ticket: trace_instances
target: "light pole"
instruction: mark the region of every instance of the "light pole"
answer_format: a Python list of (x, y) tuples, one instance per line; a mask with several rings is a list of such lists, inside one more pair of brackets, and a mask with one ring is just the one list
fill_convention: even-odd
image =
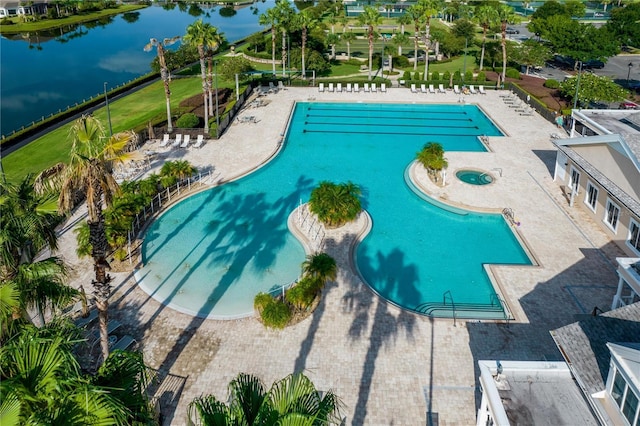
[(215, 80), (214, 81), (216, 93), (215, 97), (216, 115), (216, 138), (219, 138), (219, 108), (218, 101), (219, 103), (218, 96), (218, 89), (217, 68), (217, 61), (214, 61), (214, 71), (215, 77), (214, 75)]
[(578, 61), (579, 63), (579, 69), (577, 78), (576, 89), (573, 108), (574, 110), (577, 108), (580, 79), (582, 68), (583, 64), (582, 61)]
[(112, 129), (112, 125), (111, 121), (109, 103), (107, 93), (107, 82), (104, 82), (104, 90), (105, 102), (108, 120), (110, 135), (111, 137), (113, 134)]
[(627, 88), (629, 88), (630, 80), (630, 73), (633, 66), (633, 63), (630, 62), (628, 65), (627, 85)]

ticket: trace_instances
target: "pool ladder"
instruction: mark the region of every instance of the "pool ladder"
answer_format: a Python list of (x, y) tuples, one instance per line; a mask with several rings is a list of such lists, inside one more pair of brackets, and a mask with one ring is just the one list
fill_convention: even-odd
[(505, 208), (501, 211), (504, 216), (510, 223), (512, 225), (516, 224), (515, 215), (512, 209), (510, 208)]

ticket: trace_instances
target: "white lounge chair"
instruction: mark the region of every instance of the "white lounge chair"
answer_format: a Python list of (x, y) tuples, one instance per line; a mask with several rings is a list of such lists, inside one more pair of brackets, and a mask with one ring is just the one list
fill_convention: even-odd
[(421, 84), (420, 88), (421, 92), (421, 93), (425, 94), (428, 93), (427, 89), (426, 84)]
[(318, 90), (320, 92), (324, 92), (325, 90), (325, 88), (324, 83), (319, 83)]
[(386, 85), (385, 83), (382, 83), (380, 89), (381, 92), (386, 93), (387, 90)]
[(282, 81), (280, 79), (277, 86), (278, 90), (287, 90)]
[(475, 88), (474, 85), (470, 85), (469, 88), (470, 93), (472, 94), (476, 94), (478, 93)]
[(371, 83), (371, 92), (377, 93), (377, 84), (375, 83)]
[(370, 88), (369, 83), (364, 83), (364, 86), (363, 91), (366, 92), (370, 92)]
[(453, 89), (455, 94), (461, 94), (461, 93), (460, 89), (458, 85), (454, 85), (454, 89)]
[(439, 84), (438, 91), (440, 93), (446, 93), (446, 91), (443, 84)]
[(358, 93), (360, 90), (359, 83), (354, 83), (354, 92)]
[(204, 135), (200, 134), (197, 137), (196, 143), (193, 145), (191, 146), (194, 148), (199, 148), (203, 145), (204, 141)]
[(342, 84), (343, 83), (337, 83), (336, 88), (336, 92), (341, 92), (343, 91)]
[(334, 92), (334, 85), (333, 83), (329, 83), (328, 86), (328, 92)]
[(429, 92), (430, 94), (434, 94), (436, 93), (435, 88), (433, 84), (430, 84), (429, 87)]
[(269, 92), (277, 93), (278, 89), (274, 84), (273, 82), (269, 82)]
[(172, 145), (171, 146), (172, 148), (176, 148), (180, 146), (182, 142), (182, 134), (176, 134), (176, 138)]
[(346, 92), (352, 92), (352, 83), (347, 83), (346, 86)]
[(190, 142), (190, 135), (186, 134), (187, 135), (184, 135), (183, 141), (180, 146), (182, 148), (187, 148)]
[(159, 143), (159, 147), (163, 148), (167, 146), (169, 144), (170, 140), (170, 135), (168, 134), (164, 134), (163, 138), (160, 144)]
[(479, 93), (483, 95), (486, 95), (486, 92), (483, 85), (480, 85), (478, 89)]
[(415, 84), (411, 84), (411, 92), (413, 93), (417, 93), (417, 89)]

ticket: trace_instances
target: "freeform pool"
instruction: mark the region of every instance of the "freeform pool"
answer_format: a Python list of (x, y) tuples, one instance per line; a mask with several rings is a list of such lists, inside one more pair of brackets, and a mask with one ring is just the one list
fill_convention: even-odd
[(382, 297), (404, 308), (440, 316), (451, 316), (451, 307), (441, 306), (445, 294), (458, 305), (496, 307), (496, 294), (484, 269), (485, 264), (531, 264), (510, 228), (501, 216), (444, 210), (413, 190), (405, 181), (404, 172), (422, 146), (429, 141), (440, 142), (446, 151), (485, 151), (478, 135), (498, 136), (502, 134), (477, 107), (470, 105), (299, 103), (295, 107), (283, 149), (270, 164), (239, 180), (198, 194), (174, 206), (150, 226), (145, 236), (142, 251), (144, 265), (136, 274), (141, 286), (155, 298), (175, 309), (203, 317), (230, 318), (251, 314), (254, 294), (275, 289), (297, 279), (305, 254), (300, 244), (287, 230), (287, 217), (300, 201), (306, 202), (312, 189), (323, 179), (338, 182), (352, 181), (362, 187), (363, 205), (373, 219), (373, 229), (358, 246), (355, 254), (357, 267), (364, 280)]

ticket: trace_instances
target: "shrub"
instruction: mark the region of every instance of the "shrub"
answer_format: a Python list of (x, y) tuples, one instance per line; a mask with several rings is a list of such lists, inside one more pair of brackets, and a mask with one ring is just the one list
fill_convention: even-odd
[(470, 70), (469, 70), (465, 72), (464, 77), (466, 82), (472, 82), (473, 80), (473, 72)]
[(412, 76), (410, 71), (405, 71), (403, 75), (403, 79), (406, 81), (412, 80)]
[(451, 73), (449, 71), (445, 71), (442, 76), (442, 80), (449, 81), (450, 81), (451, 77)]
[(507, 68), (506, 73), (506, 77), (516, 79), (520, 79), (520, 72), (517, 70), (513, 68)]
[(346, 223), (355, 219), (362, 209), (359, 196), (361, 195), (360, 187), (350, 182), (340, 184), (336, 184), (328, 181), (322, 181), (316, 188), (312, 190), (309, 201), (310, 211), (318, 216), (318, 219), (329, 227), (339, 227)]
[(317, 288), (315, 284), (315, 280), (309, 277), (304, 277), (285, 293), (285, 299), (294, 306), (299, 309), (305, 309), (309, 307), (318, 293)]
[(476, 81), (480, 83), (482, 83), (486, 82), (486, 75), (484, 71), (480, 71), (477, 76)]
[(428, 142), (416, 156), (416, 159), (426, 168), (428, 173), (432, 179), (437, 182), (437, 172), (447, 167), (448, 163), (444, 155), (444, 150), (441, 144), (436, 142)]
[(404, 56), (393, 56), (392, 61), (394, 68), (401, 68), (408, 67), (410, 64), (408, 59)]
[(200, 121), (198, 117), (194, 114), (192, 113), (187, 113), (183, 115), (176, 121), (176, 127), (179, 128), (197, 128)]
[(413, 80), (419, 81), (420, 79), (420, 72), (416, 71), (414, 74), (414, 76)]
[(453, 80), (456, 81), (461, 81), (461, 75), (460, 71), (455, 71), (453, 75)]
[(261, 314), (265, 307), (270, 303), (274, 301), (274, 298), (269, 294), (262, 292), (260, 292), (255, 296), (254, 301), (254, 309)]
[(265, 305), (261, 313), (261, 318), (265, 326), (278, 329), (283, 329), (287, 325), (291, 318), (291, 311), (288, 305), (282, 301), (279, 301), (274, 299)]
[(436, 80), (434, 81), (440, 80), (440, 76), (439, 72), (435, 71), (436, 72), (433, 72), (431, 76), (431, 80)]
[(557, 80), (553, 79), (548, 79), (544, 82), (543, 86), (552, 89), (558, 89), (560, 86), (559, 82)]

